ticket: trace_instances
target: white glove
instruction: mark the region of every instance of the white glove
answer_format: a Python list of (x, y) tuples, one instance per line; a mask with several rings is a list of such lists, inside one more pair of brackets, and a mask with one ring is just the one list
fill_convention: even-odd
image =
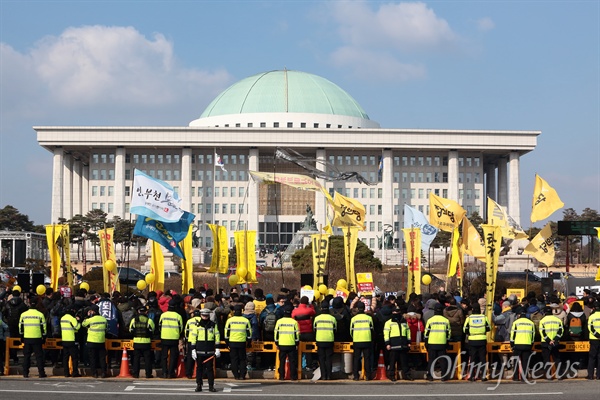
[(191, 353), (193, 360), (197, 360), (197, 353), (195, 349), (193, 349)]
[(221, 354), (220, 349), (216, 349), (215, 352), (215, 357), (218, 358), (219, 358)]

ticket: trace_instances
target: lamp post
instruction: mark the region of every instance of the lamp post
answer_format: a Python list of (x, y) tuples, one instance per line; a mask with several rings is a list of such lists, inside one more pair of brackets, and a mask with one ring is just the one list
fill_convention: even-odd
[(87, 265), (86, 260), (86, 243), (87, 235), (85, 229), (84, 230), (81, 236), (82, 240), (82, 250), (83, 270), (83, 274), (85, 275), (87, 271), (86, 270)]

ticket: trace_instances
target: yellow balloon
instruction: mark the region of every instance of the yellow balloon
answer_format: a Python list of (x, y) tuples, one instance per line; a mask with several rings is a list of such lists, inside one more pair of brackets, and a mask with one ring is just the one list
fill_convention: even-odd
[(240, 278), (245, 279), (248, 271), (246, 270), (248, 269), (242, 266), (238, 266), (236, 269), (236, 275)]
[(20, 292), (22, 292), (22, 290), (20, 286), (18, 285), (14, 285), (12, 289), (13, 291), (16, 290)]
[(347, 289), (347, 281), (344, 279), (339, 279), (337, 283), (337, 287), (341, 287), (342, 288)]
[(305, 290), (312, 290), (312, 287), (310, 285), (306, 285), (302, 288)]
[(112, 272), (114, 271), (116, 267), (116, 263), (112, 260), (108, 260), (104, 263), (104, 267), (109, 271)]
[(139, 280), (136, 284), (137, 288), (140, 290), (144, 290), (146, 288), (147, 284), (145, 280)]
[(229, 276), (228, 281), (229, 285), (233, 287), (234, 286), (238, 283), (239, 279), (238, 275), (237, 275), (234, 274)]
[(331, 295), (335, 296), (336, 294), (336, 293), (335, 289), (331, 288), (329, 288), (327, 292), (328, 295)]
[(318, 291), (321, 292), (319, 293), (324, 295), (327, 294), (328, 290), (327, 286), (325, 284), (321, 284), (320, 286), (319, 284)]
[(314, 293), (314, 297), (315, 301), (318, 301), (320, 299), (321, 295), (322, 294), (318, 291), (315, 291)]
[(427, 285), (431, 284), (432, 278), (431, 280), (431, 275), (425, 274), (427, 275), (423, 275), (422, 279), (422, 283), (425, 285)]
[(36, 287), (36, 293), (41, 296), (45, 294), (46, 292), (46, 287), (42, 284), (41, 284)]
[(80, 285), (80, 289), (85, 289), (83, 290), (89, 291), (90, 288), (88, 283), (86, 282), (82, 282)]
[(147, 284), (151, 284), (154, 283), (155, 279), (155, 278), (154, 274), (150, 273), (148, 273), (145, 277), (144, 279)]

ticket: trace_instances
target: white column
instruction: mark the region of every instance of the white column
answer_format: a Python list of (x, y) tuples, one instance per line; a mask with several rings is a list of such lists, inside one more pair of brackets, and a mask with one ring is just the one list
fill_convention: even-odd
[[(248, 208), (247, 212), (248, 218), (248, 230), (256, 230), (258, 237), (259, 217), (259, 195), (258, 184), (252, 179), (248, 173), (249, 184), (248, 195)], [(255, 171), (259, 171), (259, 151), (256, 147), (249, 150), (248, 163), (248, 170)]]
[[(496, 201), (497, 192), (496, 194), (496, 165), (491, 163), (487, 164), (485, 168), (486, 186), (486, 195)], [(483, 203), (487, 206), (487, 202)]]
[(114, 208), (114, 215), (124, 219), (125, 217), (125, 161), (126, 149), (123, 147), (117, 147), (115, 153), (114, 188), (114, 194), (113, 198)]
[(509, 166), (508, 185), (509, 189), (508, 208), (508, 213), (520, 226), (520, 205), (519, 201), (520, 197), (520, 176), (519, 165), (520, 157), (518, 152), (511, 152), (509, 156)]
[(82, 163), (80, 159), (75, 159), (73, 165), (73, 215), (78, 215), (82, 213), (82, 195), (81, 191), (82, 179)]
[(82, 183), (81, 187), (82, 195), (82, 209), (81, 213), (84, 217), (90, 210), (89, 191), (89, 165), (84, 164), (82, 168)]
[(454, 150), (450, 150), (448, 154), (448, 198), (455, 201), (459, 202), (459, 182), (458, 177), (459, 173), (458, 162), (458, 151)]
[[(315, 193), (315, 204), (314, 217), (317, 224), (317, 228), (326, 226), (328, 222), (326, 217), (327, 209), (327, 203), (323, 194), (319, 193)], [(319, 170), (327, 174), (327, 169), (325, 164), (326, 158), (326, 150), (322, 149), (318, 149), (316, 152), (316, 159), (320, 162), (317, 162), (316, 167)], [(316, 180), (325, 188), (326, 184), (325, 180), (320, 178)]]
[(182, 149), (181, 164), (181, 190), (180, 194), (182, 201), (182, 206), (183, 210), (189, 211), (191, 206), (191, 187), (192, 183), (191, 178), (191, 159), (192, 151), (190, 147), (185, 147)]
[(393, 211), (393, 162), (392, 151), (388, 149), (384, 150), (382, 155), (383, 159), (382, 180), (382, 223), (391, 225), (393, 227), (394, 218)]
[(54, 148), (53, 165), (52, 196), (51, 223), (59, 223), (59, 218), (63, 217), (63, 171), (64, 167), (63, 162), (64, 152), (61, 147)]
[(73, 199), (72, 192), (73, 188), (72, 183), (72, 157), (70, 153), (65, 153), (63, 157), (63, 218), (68, 219), (72, 218), (73, 214)]
[(506, 157), (501, 157), (498, 161), (498, 172), (497, 176), (498, 182), (498, 194), (497, 201), (501, 206), (506, 207), (508, 206), (508, 196), (507, 165), (507, 161)]

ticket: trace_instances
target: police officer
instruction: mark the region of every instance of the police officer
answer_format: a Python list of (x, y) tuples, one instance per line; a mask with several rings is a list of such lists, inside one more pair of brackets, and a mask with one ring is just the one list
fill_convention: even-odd
[(596, 379), (600, 380), (600, 301), (596, 300), (593, 304), (594, 310), (588, 319), (589, 343), (590, 344), (588, 362), (588, 371), (587, 380), (594, 380), (594, 368), (596, 371)]
[[(192, 312), (192, 316), (186, 323), (184, 332), (185, 346), (186, 346), (185, 369), (186, 376), (189, 380), (193, 378), (194, 366), (196, 363), (195, 359), (192, 356), (192, 351), (194, 347), (190, 340), (191, 333), (195, 328), (197, 324), (201, 321), (201, 309), (197, 309)], [(209, 312), (210, 316), (210, 310), (206, 310)]]
[(82, 322), (82, 327), (88, 328), (87, 339), (87, 345), (89, 353), (91, 371), (94, 378), (98, 378), (97, 367), (99, 364), (101, 371), (101, 378), (106, 378), (107, 374), (106, 355), (105, 341), (108, 328), (108, 323), (107, 319), (99, 314), (99, 308), (96, 306), (92, 306), (88, 313), (88, 318)]
[[(78, 367), (79, 357), (79, 350), (76, 336), (81, 327), (78, 316), (76, 316), (77, 310), (73, 308), (69, 308), (61, 319), (60, 322), (63, 353), (63, 359), (64, 377), (81, 377)], [(69, 368), (69, 367), (69, 358), (72, 363), (72, 375)]]
[(467, 317), (463, 326), (463, 330), (467, 338), (470, 362), (469, 371), (469, 381), (476, 381), (479, 377), (483, 381), (487, 381), (487, 360), (486, 356), (487, 352), (487, 338), (486, 333), (490, 331), (491, 327), (488, 319), (481, 311), (481, 307), (478, 303), (474, 303), (471, 314)]
[(163, 379), (176, 378), (176, 370), (178, 362), (179, 352), (179, 340), (183, 331), (183, 320), (180, 314), (176, 311), (177, 303), (173, 298), (168, 302), (168, 311), (160, 315), (159, 328), (161, 335), (161, 346), (162, 350), (161, 357)]
[(133, 337), (134, 349), (133, 370), (132, 374), (134, 378), (139, 378), (140, 366), (142, 357), (144, 358), (146, 377), (148, 379), (153, 378), (152, 371), (152, 356), (151, 343), (155, 328), (154, 321), (147, 316), (147, 309), (144, 305), (137, 308), (137, 315), (132, 319), (128, 328)]
[(559, 348), (559, 342), (564, 332), (564, 327), (562, 321), (552, 313), (552, 307), (545, 307), (544, 312), (545, 316), (540, 320), (539, 327), (541, 338), (541, 344), (543, 361), (546, 368), (546, 379), (552, 380), (551, 359), (556, 365), (556, 374), (559, 380), (562, 380), (561, 362)]
[(450, 321), (443, 315), (444, 306), (438, 303), (434, 307), (434, 315), (428, 319), (425, 327), (424, 336), (428, 354), (427, 381), (433, 381), (433, 370), (438, 361), (442, 372), (441, 381), (447, 381), (451, 373), (447, 360), (446, 352), (448, 341), (451, 335)]
[(201, 310), (195, 310), (200, 314), (199, 319), (195, 319), (196, 323), (189, 333), (189, 342), (192, 347), (191, 354), (191, 358), (196, 361), (196, 392), (202, 392), (203, 375), (206, 374), (209, 386), (209, 392), (216, 392), (214, 385), (214, 372), (215, 358), (220, 357), (220, 350), (218, 347), (220, 343), (220, 336), (218, 328), (215, 323), (210, 320), (211, 311), (205, 308)]
[(23, 351), (24, 355), (23, 366), (23, 377), (28, 379), (31, 360), (31, 354), (35, 353), (39, 377), (42, 378), (47, 378), (44, 367), (45, 363), (44, 353), (42, 347), (47, 335), (46, 326), (46, 320), (43, 314), (32, 306), (28, 310), (23, 312), (20, 316), (19, 323), (19, 332), (23, 338), (23, 342), (24, 346)]
[(371, 380), (373, 376), (372, 355), (373, 357), (373, 334), (374, 326), (372, 316), (365, 314), (365, 304), (359, 300), (355, 306), (357, 313), (351, 320), (350, 325), (350, 333), (353, 339), (353, 380), (358, 381), (361, 370), (361, 359), (364, 358), (364, 367), (367, 380)]
[(237, 303), (234, 307), (234, 315), (227, 320), (224, 332), (224, 336), (230, 350), (231, 366), (232, 372), (236, 380), (244, 380), (246, 373), (246, 351), (247, 343), (250, 343), (252, 335), (252, 329), (249, 320), (242, 316), (243, 306)]
[(321, 313), (314, 318), (313, 323), (313, 329), (315, 333), (315, 340), (317, 345), (317, 349), (321, 376), (321, 380), (332, 380), (332, 362), (334, 350), (335, 333), (337, 329), (337, 321), (334, 316), (329, 313), (329, 306), (327, 301), (323, 301), (322, 306)]
[[(526, 312), (524, 308), (518, 308), (515, 312), (517, 317), (512, 326), (510, 336), (510, 344), (513, 351), (513, 355), (519, 358), (519, 365), (515, 367), (515, 371), (512, 380), (514, 381), (525, 380), (527, 376), (527, 369), (532, 350), (535, 334), (535, 324), (526, 317)], [(523, 375), (519, 378), (518, 373), (520, 372)]]
[(383, 331), (385, 347), (389, 352), (389, 363), (388, 378), (392, 381), (396, 381), (396, 365), (401, 370), (403, 379), (412, 381), (413, 379), (409, 372), (408, 361), (408, 355), (410, 339), (410, 330), (405, 319), (402, 316), (402, 311), (398, 308), (392, 309), (392, 316), (384, 325)]
[(274, 332), (274, 339), (277, 345), (279, 356), (279, 366), (278, 370), (279, 376), (279, 380), (285, 380), (285, 362), (287, 357), (289, 362), (290, 376), (292, 381), (296, 381), (298, 378), (297, 364), (298, 366), (298, 346), (300, 339), (300, 334), (298, 322), (291, 317), (293, 306), (290, 304), (285, 304), (283, 310), (284, 312), (283, 317), (277, 320)]

